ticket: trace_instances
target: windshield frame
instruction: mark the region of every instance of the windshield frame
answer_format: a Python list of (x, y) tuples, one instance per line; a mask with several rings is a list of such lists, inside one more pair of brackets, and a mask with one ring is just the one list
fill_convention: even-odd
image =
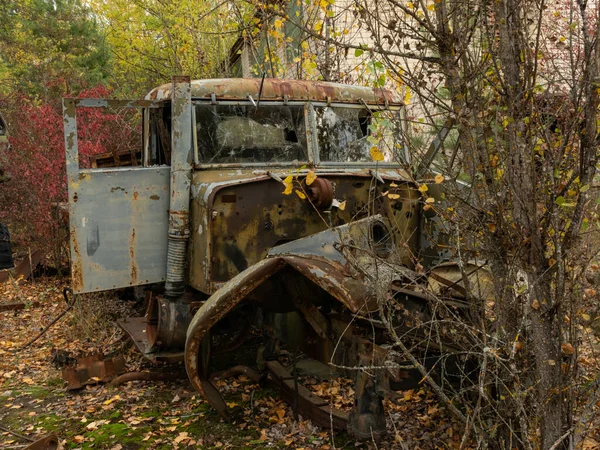
[[(319, 148), (317, 135), (316, 116), (315, 107), (324, 107), (328, 106), (338, 108), (363, 109), (367, 108), (371, 111), (387, 110), (401, 112), (402, 108), (398, 106), (362, 104), (352, 103), (292, 101), (285, 102), (279, 101), (261, 101), (259, 106), (303, 106), (304, 112), (308, 161), (293, 161), (265, 163), (261, 162), (233, 163), (204, 163), (199, 161), (198, 144), (194, 136), (193, 143), (194, 165), (195, 169), (207, 170), (223, 168), (250, 168), (273, 167), (285, 167), (302, 168), (307, 166), (316, 167), (364, 167), (368, 168), (375, 167), (400, 167), (400, 162), (379, 162), (375, 161), (343, 162), (321, 161), (319, 155)], [(197, 105), (250, 106), (256, 106), (256, 103), (249, 100), (223, 100), (212, 101), (208, 99), (192, 99), (193, 122), (195, 123), (195, 113)]]

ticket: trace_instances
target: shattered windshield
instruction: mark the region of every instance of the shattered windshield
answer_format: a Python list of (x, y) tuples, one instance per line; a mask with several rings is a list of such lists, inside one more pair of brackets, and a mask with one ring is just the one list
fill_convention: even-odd
[(304, 115), (304, 108), (300, 106), (262, 106), (256, 107), (252, 105), (196, 105), (196, 128), (199, 162), (205, 164), (230, 163), (248, 163), (303, 162), (308, 161)]
[(370, 152), (372, 147), (377, 147), (384, 156), (383, 162), (397, 162), (403, 159), (403, 148), (398, 128), (398, 111), (372, 111), (365, 108), (354, 108), (332, 107), (315, 107), (317, 135), (319, 150), (320, 162), (374, 162)]

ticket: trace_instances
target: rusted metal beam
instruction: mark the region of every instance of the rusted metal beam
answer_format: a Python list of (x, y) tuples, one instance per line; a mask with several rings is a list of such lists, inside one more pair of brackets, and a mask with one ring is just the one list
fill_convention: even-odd
[(308, 417), (316, 424), (321, 427), (326, 428), (333, 427), (334, 430), (346, 430), (348, 422), (348, 415), (343, 411), (333, 407), (326, 401), (315, 395), (302, 385), (298, 385), (298, 394), (296, 397), (296, 392), (294, 388), (294, 380), (291, 374), (277, 361), (269, 361), (266, 363), (274, 382), (279, 388), (285, 401), (292, 405), (297, 398), (297, 412), (304, 417)]
[[(309, 101), (333, 103), (350, 103), (359, 104), (363, 102), (371, 106), (390, 107), (400, 108), (403, 104), (402, 100), (394, 93), (385, 89), (345, 85), (318, 81), (311, 81), (267, 78), (263, 81), (259, 79), (248, 79), (235, 78), (231, 79), (221, 79), (195, 80), (191, 82), (192, 92), (192, 97), (196, 99), (210, 99), (213, 94), (217, 100), (247, 100), (248, 94), (257, 99), (260, 90), (261, 101), (298, 101), (305, 102)], [(145, 98), (151, 100), (169, 100), (172, 94), (172, 84), (165, 84), (154, 89)]]

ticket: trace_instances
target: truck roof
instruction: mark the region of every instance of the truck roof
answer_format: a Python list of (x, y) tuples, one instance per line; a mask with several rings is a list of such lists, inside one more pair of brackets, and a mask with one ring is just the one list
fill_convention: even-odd
[[(388, 105), (398, 107), (404, 105), (398, 96), (386, 89), (357, 86), (328, 82), (265, 78), (261, 91), (261, 78), (246, 79), (242, 78), (226, 78), (224, 79), (208, 79), (191, 81), (191, 95), (193, 99), (210, 99), (213, 94), (220, 100), (246, 100), (249, 94), (254, 100), (258, 99), (259, 90), (261, 92), (260, 99), (266, 101), (311, 101), (341, 103), (366, 103), (370, 105)], [(159, 86), (148, 93), (146, 100), (171, 100), (172, 83)]]

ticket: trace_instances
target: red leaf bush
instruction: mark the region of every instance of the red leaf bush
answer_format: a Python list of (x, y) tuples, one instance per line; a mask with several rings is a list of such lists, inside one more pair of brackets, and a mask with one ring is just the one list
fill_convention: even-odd
[[(9, 148), (0, 150), (0, 166), (13, 176), (11, 181), (0, 185), (0, 222), (8, 224), (14, 246), (22, 249), (29, 247), (42, 250), (55, 257), (54, 263), (59, 265), (68, 234), (65, 225), (60, 220), (57, 205), (67, 201), (67, 185), (62, 105), (60, 99), (50, 103), (39, 103), (32, 99), (21, 96), (8, 107), (9, 135)], [(95, 154), (116, 151), (138, 145), (140, 141), (139, 121), (132, 111), (107, 112), (99, 108), (78, 108), (77, 114), (79, 154), (81, 167), (89, 167), (90, 157)], [(111, 93), (105, 86), (100, 86), (81, 92), (79, 97), (92, 98), (107, 98)]]

